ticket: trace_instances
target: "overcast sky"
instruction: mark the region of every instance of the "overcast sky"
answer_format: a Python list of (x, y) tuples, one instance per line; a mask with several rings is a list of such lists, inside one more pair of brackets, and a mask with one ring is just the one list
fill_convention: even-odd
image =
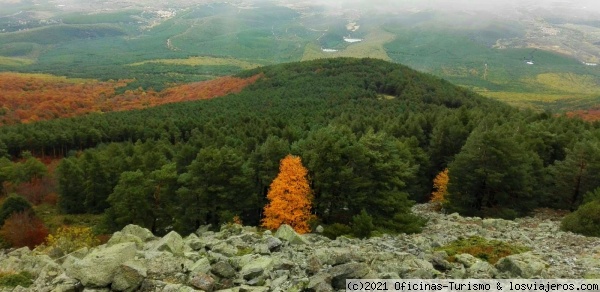
[[(574, 11), (587, 11), (587, 13), (600, 14), (600, 0), (451, 0), (351, 0), (307, 0), (301, 2), (307, 2), (334, 7), (373, 9), (384, 11), (404, 10), (409, 8), (423, 10), (460, 11), (460, 10), (496, 12), (506, 10), (512, 10), (521, 8), (534, 9), (538, 8), (551, 10), (555, 13), (574, 13)], [(284, 0), (290, 2), (297, 2), (292, 0)]]

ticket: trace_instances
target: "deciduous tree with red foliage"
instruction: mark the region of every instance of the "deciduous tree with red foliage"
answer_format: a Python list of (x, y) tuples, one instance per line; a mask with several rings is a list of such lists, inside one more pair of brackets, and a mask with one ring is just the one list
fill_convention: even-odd
[(25, 211), (21, 212), (13, 213), (5, 222), (0, 231), (0, 236), (13, 247), (22, 247), (26, 246), (32, 249), (36, 246), (43, 243), (49, 233), (42, 221), (29, 211)]
[(275, 229), (284, 224), (289, 224), (297, 233), (305, 233), (310, 231), (308, 222), (312, 217), (311, 213), (312, 195), (307, 177), (308, 171), (302, 164), (300, 157), (289, 155), (280, 161), (280, 169), (279, 173), (270, 186), (267, 196), (269, 202), (264, 209), (264, 214), (265, 218), (262, 221), (262, 226), (269, 229)]

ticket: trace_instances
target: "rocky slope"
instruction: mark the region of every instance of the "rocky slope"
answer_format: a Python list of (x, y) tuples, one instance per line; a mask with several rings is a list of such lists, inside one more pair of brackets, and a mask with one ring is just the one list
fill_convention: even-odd
[[(63, 257), (54, 259), (44, 254), (24, 248), (0, 253), (0, 271), (28, 271), (36, 279), (30, 287), (0, 288), (0, 291), (225, 291), (334, 291), (342, 289), (347, 278), (567, 278), (600, 277), (600, 238), (590, 238), (559, 231), (560, 218), (542, 213), (513, 221), (462, 217), (456, 214), (442, 214), (430, 211), (430, 205), (415, 205), (414, 211), (430, 219), (424, 233), (412, 235), (388, 235), (364, 240), (343, 238), (332, 240), (317, 234), (299, 235), (287, 226), (283, 226), (276, 232), (258, 232), (253, 228), (236, 225), (224, 226), (219, 233), (202, 229), (184, 238), (173, 232), (159, 239), (145, 229), (131, 225), (114, 234), (107, 244), (91, 249), (82, 249)], [(455, 262), (447, 262), (445, 253), (434, 249), (456, 239), (474, 235), (525, 245), (531, 248), (530, 252), (509, 256), (492, 265), (467, 254), (458, 255)]]

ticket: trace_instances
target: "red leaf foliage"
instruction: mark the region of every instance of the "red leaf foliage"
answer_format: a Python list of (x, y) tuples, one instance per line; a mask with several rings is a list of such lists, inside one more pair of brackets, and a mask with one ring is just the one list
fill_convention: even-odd
[(135, 90), (116, 95), (116, 89), (126, 85), (128, 81), (117, 81), (101, 82), (93, 80), (77, 80), (41, 75), (35, 75), (12, 73), (0, 73), (0, 125), (34, 122), (34, 121), (76, 116), (94, 112), (105, 112), (138, 109), (176, 102), (206, 99), (222, 96), (227, 94), (240, 92), (245, 87), (259, 79), (262, 75), (258, 75), (248, 78), (224, 77), (213, 80), (182, 85), (169, 88), (161, 92)]
[(26, 246), (32, 249), (36, 246), (43, 243), (48, 234), (48, 231), (41, 220), (33, 215), (29, 211), (18, 212), (11, 215), (5, 222), (0, 231), (0, 236), (13, 247), (22, 247)]

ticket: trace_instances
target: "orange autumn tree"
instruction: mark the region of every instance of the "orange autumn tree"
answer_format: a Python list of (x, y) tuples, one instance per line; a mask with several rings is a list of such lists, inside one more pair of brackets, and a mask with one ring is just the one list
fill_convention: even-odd
[(431, 201), (433, 203), (440, 203), (440, 204), (445, 202), (445, 198), (448, 192), (447, 188), (448, 186), (449, 179), (448, 174), (448, 169), (446, 168), (435, 177), (434, 182), (434, 186), (435, 190), (432, 194)]
[(262, 226), (268, 229), (276, 229), (283, 224), (288, 224), (298, 233), (306, 233), (310, 231), (308, 222), (312, 217), (311, 213), (312, 195), (307, 177), (308, 171), (302, 164), (300, 157), (289, 155), (281, 160), (279, 173), (270, 186), (267, 196), (269, 203), (265, 206), (264, 211), (265, 218), (262, 221)]

